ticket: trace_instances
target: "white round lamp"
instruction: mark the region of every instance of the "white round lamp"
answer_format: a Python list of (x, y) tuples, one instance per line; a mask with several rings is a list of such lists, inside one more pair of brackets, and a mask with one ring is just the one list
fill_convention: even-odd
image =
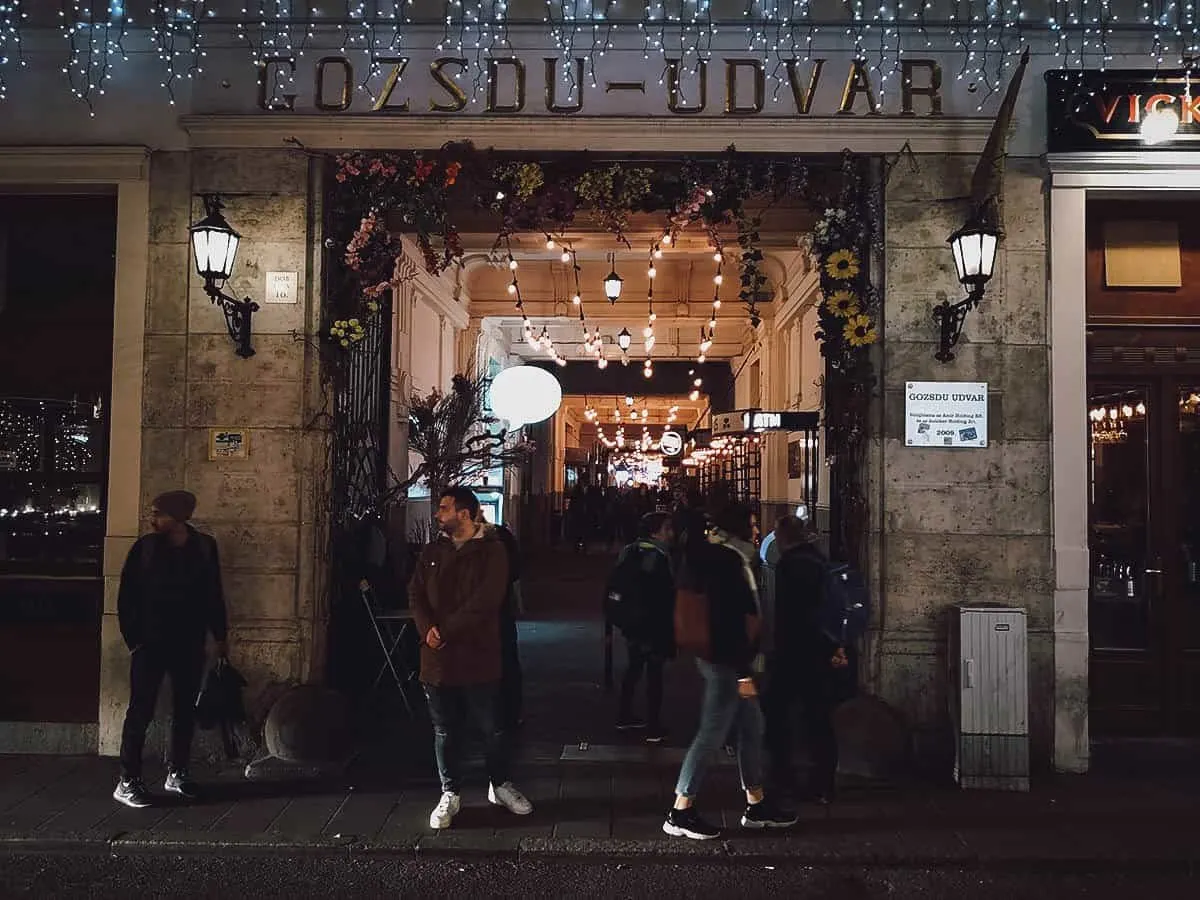
[(549, 418), (557, 411), (562, 401), (562, 389), (556, 377), (546, 370), (535, 366), (521, 365), (502, 370), (493, 380), (490, 389), (490, 402), (493, 414), (508, 421), (510, 428), (515, 429), (527, 424), (535, 424)]

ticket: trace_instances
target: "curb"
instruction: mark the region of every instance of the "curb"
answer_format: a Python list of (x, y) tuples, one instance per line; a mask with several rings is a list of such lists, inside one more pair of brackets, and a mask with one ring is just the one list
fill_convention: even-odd
[(942, 847), (940, 852), (908, 851), (890, 841), (874, 844), (867, 839), (847, 851), (826, 842), (776, 839), (745, 843), (726, 840), (694, 842), (575, 838), (527, 838), (518, 839), (443, 835), (393, 843), (374, 843), (349, 836), (344, 839), (299, 839), (276, 835), (223, 837), (198, 833), (162, 834), (123, 831), (108, 837), (89, 835), (32, 836), (0, 832), (0, 855), (29, 854), (95, 854), (136, 856), (197, 854), (252, 856), (268, 855), (342, 857), (362, 859), (379, 858), (506, 860), (515, 863), (554, 862), (651, 864), (706, 863), (844, 868), (1011, 870), (1080, 873), (1143, 871), (1200, 874), (1200, 854), (1151, 853), (1127, 856), (1101, 852), (1054, 855), (1032, 852), (980, 852), (961, 843), (957, 849)]

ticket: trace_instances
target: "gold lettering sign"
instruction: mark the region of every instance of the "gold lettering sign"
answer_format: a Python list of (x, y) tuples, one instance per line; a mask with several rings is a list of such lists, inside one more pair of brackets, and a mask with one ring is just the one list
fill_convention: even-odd
[(372, 111), (377, 112), (385, 110), (392, 110), (398, 112), (409, 112), (409, 102), (407, 98), (401, 103), (394, 105), (390, 105), (392, 94), (399, 83), (409, 62), (409, 58), (388, 56), (380, 57), (373, 56), (371, 61), (375, 64), (383, 64), (391, 67), (383, 88), (372, 106)]
[[(760, 58), (721, 58), (725, 73), (723, 115), (752, 117), (764, 113), (767, 71)], [(543, 57), (545, 111), (553, 115), (573, 115), (584, 111), (588, 90), (601, 91), (600, 85), (585, 83), (586, 59), (573, 57), (569, 73), (563, 73), (557, 57)], [(515, 114), (524, 111), (527, 97), (527, 65), (519, 57), (484, 58), (487, 81), (485, 109), (490, 114)], [(941, 67), (934, 59), (903, 59), (901, 69), (899, 116), (915, 117), (918, 97), (929, 103), (921, 114), (931, 117), (943, 116)], [(373, 113), (403, 114), (412, 112), (410, 56), (371, 55), (372, 75), (366, 81), (381, 77), (379, 90), (366, 109)], [(349, 112), (356, 99), (354, 67), (347, 57), (330, 55), (316, 60), (311, 105), (322, 112)], [(683, 75), (684, 61), (678, 58), (665, 60), (666, 111), (673, 115), (698, 116), (707, 110), (707, 61), (700, 60)], [(431, 113), (460, 113), (468, 107), (468, 96), (459, 83), (471, 63), (463, 57), (438, 57), (429, 65), (430, 91), (426, 106)], [(297, 58), (280, 54), (263, 58), (258, 67), (257, 106), (266, 112), (295, 111), (297, 94), (285, 92), (281, 84), (295, 80)], [(865, 60), (850, 62), (836, 114), (883, 116)], [(813, 114), (827, 58), (815, 58), (806, 72), (797, 58), (782, 61), (796, 117)], [(1141, 119), (1141, 94), (1110, 101), (1101, 111), (1109, 121), (1117, 114), (1116, 106), (1128, 99), (1131, 123)], [(633, 92), (646, 95), (646, 81), (603, 81), (603, 93)], [(1150, 98), (1154, 106), (1177, 102), (1173, 95), (1161, 94)], [(1190, 104), (1183, 106), (1185, 122), (1190, 122), (1194, 108), (1200, 120), (1200, 104)], [(865, 95), (866, 110), (856, 109), (860, 95)], [(564, 80), (574, 85), (568, 93), (561, 85)]]
[(553, 113), (572, 114), (581, 111), (583, 107), (584, 79), (584, 58), (578, 58), (574, 59), (575, 67), (573, 82), (575, 87), (576, 103), (569, 105), (562, 105), (557, 102), (557, 58), (544, 58), (545, 76), (545, 101), (546, 109)]
[[(315, 106), (322, 111), (343, 111), (348, 110), (352, 102), (353, 78), (353, 67), (346, 57), (331, 56), (321, 58), (317, 64), (316, 71)], [(342, 79), (340, 99), (336, 102), (330, 103), (325, 100), (326, 92), (325, 80), (327, 69), (332, 66), (338, 68), (341, 72)]]
[[(940, 65), (934, 60), (926, 59), (912, 59), (901, 61), (901, 116), (916, 116), (913, 106), (913, 99), (916, 95), (929, 98), (930, 107), (929, 116), (942, 116), (942, 100), (941, 95), (942, 73)], [(913, 82), (914, 71), (918, 68), (926, 69), (928, 86), (916, 87)]]
[(258, 107), (267, 111), (294, 110), (296, 94), (282, 94), (277, 97), (270, 90), (277, 71), (282, 70), (289, 77), (295, 73), (295, 58), (287, 56), (273, 56), (264, 58), (259, 65), (258, 88)]
[(876, 101), (866, 68), (865, 60), (855, 60), (852, 64), (846, 81), (838, 111), (840, 115), (855, 114), (853, 108), (858, 93), (865, 93), (868, 104), (868, 115), (879, 115)]
[[(725, 114), (730, 115), (753, 115), (761, 112), (765, 102), (765, 73), (761, 59), (726, 59), (726, 93)], [(737, 71), (742, 68), (752, 69), (754, 79), (753, 86), (754, 90), (752, 103), (748, 106), (739, 105), (737, 93)]]
[(811, 107), (826, 59), (813, 59), (813, 64), (807, 86), (802, 85), (797, 69), (798, 61), (793, 59), (786, 62), (786, 71), (797, 113), (801, 115), (806, 115), (810, 113)]
[[(524, 62), (516, 57), (500, 59), (488, 59), (487, 64), (488, 78), (487, 101), (487, 112), (492, 113), (518, 113), (524, 109), (526, 96), (526, 71)], [(501, 66), (513, 68), (515, 77), (515, 98), (513, 103), (502, 105), (498, 102), (499, 83), (499, 70)]]
[(695, 106), (686, 106), (681, 103), (680, 86), (680, 60), (667, 60), (667, 68), (668, 108), (671, 113), (682, 115), (692, 115), (701, 113), (707, 106), (707, 64), (704, 60), (699, 62), (697, 71), (699, 82), (699, 104)]
[(431, 74), (435, 82), (443, 88), (453, 99), (453, 103), (440, 103), (430, 98), (429, 111), (434, 112), (458, 112), (465, 108), (467, 101), (467, 97), (465, 93), (445, 71), (445, 67), (451, 65), (456, 66), (462, 70), (467, 68), (468, 60), (464, 58), (444, 57), (435, 60), (430, 67)]

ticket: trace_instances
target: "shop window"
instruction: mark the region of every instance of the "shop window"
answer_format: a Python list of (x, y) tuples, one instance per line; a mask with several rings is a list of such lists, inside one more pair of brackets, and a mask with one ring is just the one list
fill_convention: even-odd
[(110, 394), (115, 236), (115, 202), (111, 196), (0, 196), (0, 385), (0, 576), (101, 576), (107, 460), (107, 407)]

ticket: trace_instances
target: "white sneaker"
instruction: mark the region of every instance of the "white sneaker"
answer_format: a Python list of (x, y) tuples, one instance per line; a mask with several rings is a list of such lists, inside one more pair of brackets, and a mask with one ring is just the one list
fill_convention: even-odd
[(461, 808), (461, 800), (459, 795), (451, 792), (443, 792), (440, 802), (430, 815), (430, 827), (436, 830), (441, 830), (449, 828), (454, 818), (459, 812)]
[(515, 788), (511, 782), (506, 782), (498, 787), (489, 784), (488, 797), (489, 803), (504, 807), (516, 815), (529, 815), (533, 810), (533, 805), (522, 793)]

